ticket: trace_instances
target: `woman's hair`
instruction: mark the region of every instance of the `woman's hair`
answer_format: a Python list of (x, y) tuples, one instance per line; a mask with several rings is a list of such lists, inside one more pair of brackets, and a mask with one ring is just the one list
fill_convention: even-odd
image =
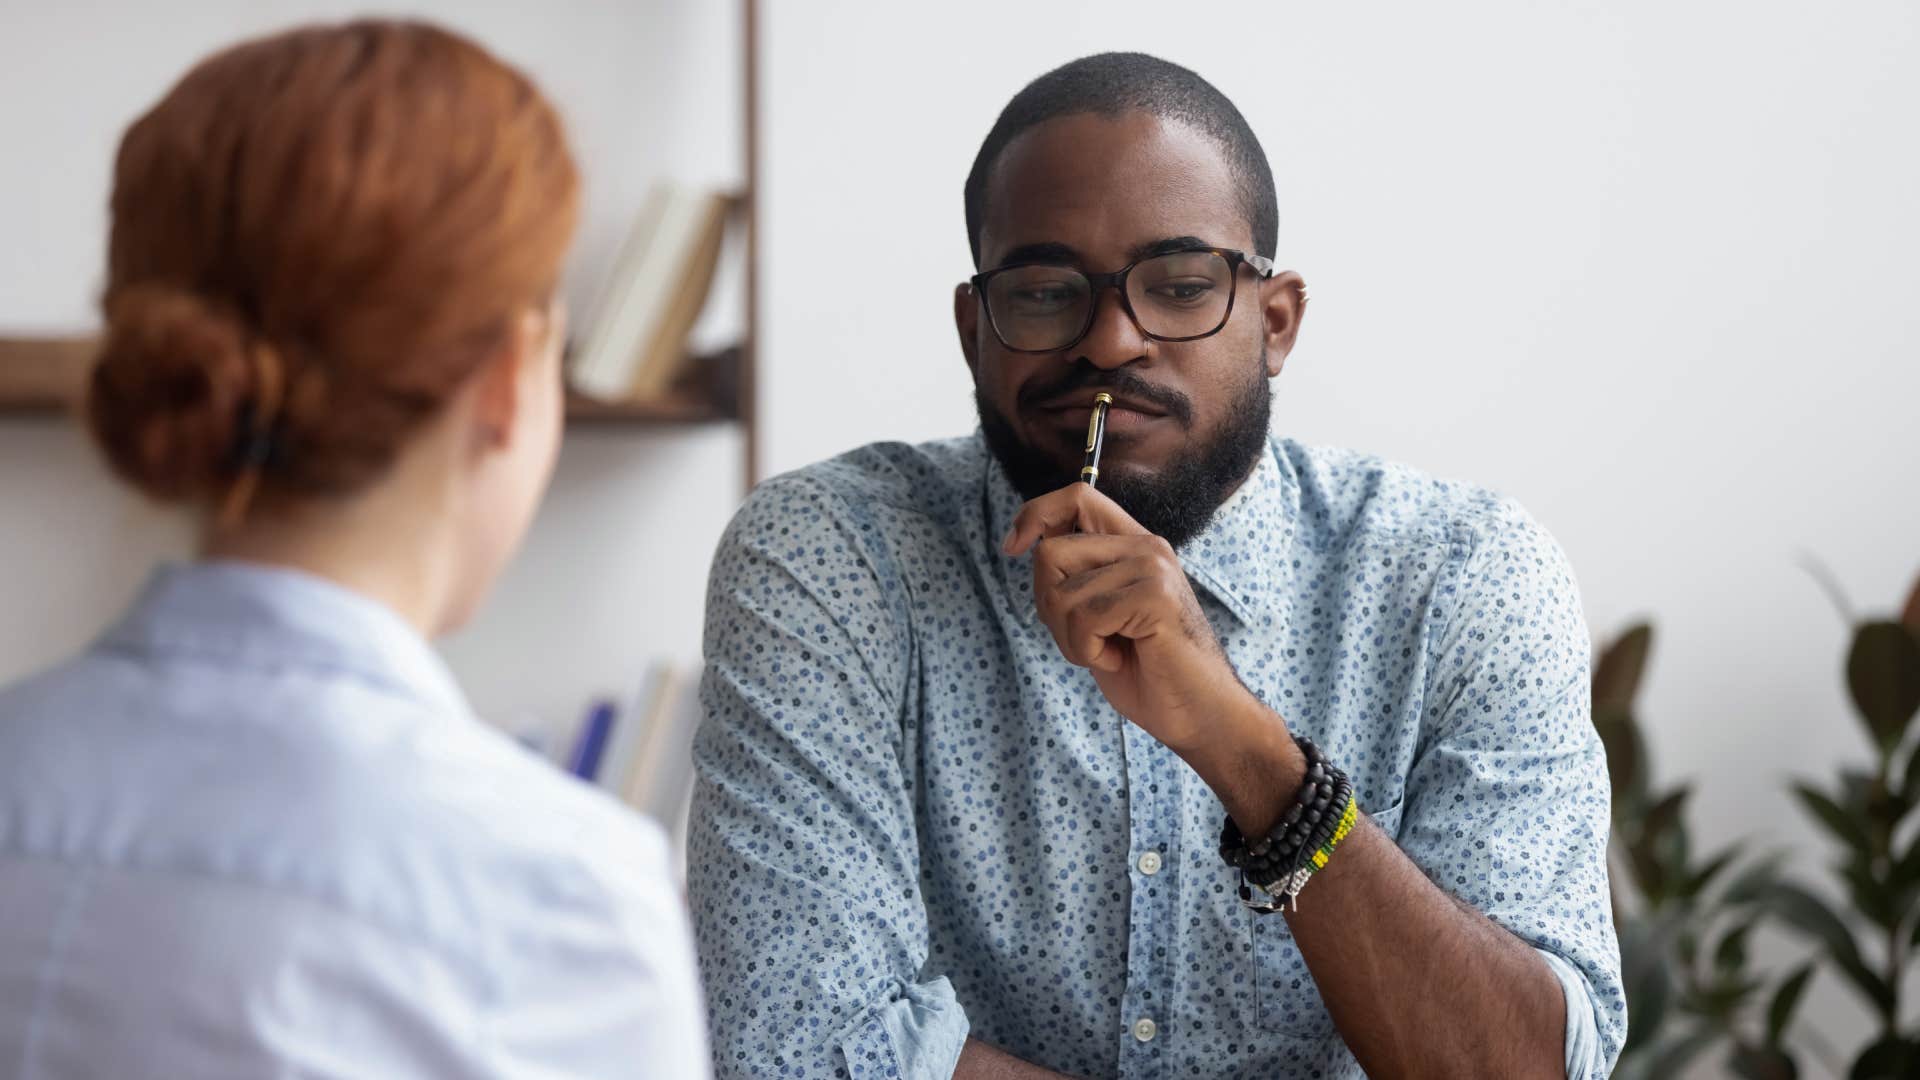
[(420, 22), (360, 21), (293, 31), (232, 47), (202, 62), (126, 132), (116, 162), (103, 347), (92, 375), (87, 421), (116, 473), (157, 498), (207, 504), (256, 476), (264, 491), (287, 497), (347, 494), (376, 480), (416, 428), (439, 409), (497, 347), (515, 315), (552, 297), (577, 214), (578, 178), (559, 116), (526, 77), (466, 39)]

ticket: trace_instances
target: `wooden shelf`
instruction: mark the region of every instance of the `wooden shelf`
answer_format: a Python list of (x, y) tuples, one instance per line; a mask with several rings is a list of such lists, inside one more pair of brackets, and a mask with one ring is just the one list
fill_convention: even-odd
[(60, 416), (72, 412), (81, 400), (86, 372), (92, 358), (93, 340), (86, 337), (61, 338), (0, 338), (0, 416)]
[[(0, 338), (0, 417), (62, 417), (75, 413), (82, 398), (86, 374), (93, 358), (94, 340), (88, 336), (56, 338)], [(635, 425), (687, 425), (736, 422), (735, 411), (689, 396), (642, 402), (603, 402), (570, 393), (567, 404), (567, 417), (570, 424), (598, 426)]]
[(634, 424), (679, 425), (732, 422), (738, 418), (711, 403), (689, 398), (677, 398), (654, 401), (603, 402), (570, 393), (567, 405), (567, 419), (570, 424), (589, 425)]

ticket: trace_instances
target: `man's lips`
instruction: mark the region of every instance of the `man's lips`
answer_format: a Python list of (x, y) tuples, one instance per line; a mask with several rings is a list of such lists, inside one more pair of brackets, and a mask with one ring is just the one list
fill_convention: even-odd
[[(1096, 390), (1082, 390), (1041, 403), (1038, 407), (1042, 412), (1077, 412), (1084, 418), (1092, 413)], [(1166, 415), (1165, 409), (1136, 397), (1108, 392), (1113, 399), (1109, 414), (1124, 411), (1128, 411), (1145, 416), (1158, 417)]]
[[(1136, 398), (1116, 395), (1108, 411), (1107, 428), (1109, 436), (1122, 436), (1142, 430), (1168, 418), (1164, 409)], [(1039, 405), (1037, 412), (1060, 427), (1084, 433), (1089, 425), (1094, 409), (1093, 399), (1095, 391), (1086, 391), (1069, 397), (1057, 398)]]
[[(1106, 425), (1107, 438), (1125, 437), (1140, 432), (1169, 419), (1165, 413), (1150, 413), (1122, 407), (1117, 403), (1109, 408)], [(1061, 430), (1083, 439), (1094, 411), (1091, 404), (1066, 407), (1043, 409), (1040, 415), (1053, 421)]]

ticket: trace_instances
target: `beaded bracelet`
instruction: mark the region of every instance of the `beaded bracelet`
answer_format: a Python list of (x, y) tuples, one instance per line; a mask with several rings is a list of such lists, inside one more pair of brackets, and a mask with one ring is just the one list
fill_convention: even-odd
[[(1267, 835), (1247, 842), (1229, 815), (1222, 828), (1221, 845), (1222, 859), (1240, 872), (1241, 882), (1238, 891), (1244, 905), (1264, 913), (1280, 910), (1289, 900), (1297, 910), (1297, 897), (1313, 874), (1326, 866), (1336, 847), (1349, 835), (1357, 822), (1359, 810), (1351, 782), (1309, 739), (1294, 737), (1308, 763), (1307, 774), (1291, 805)], [(1254, 901), (1251, 887), (1258, 888), (1271, 899), (1266, 902)]]
[(1298, 896), (1312, 876), (1327, 865), (1335, 847), (1348, 836), (1358, 821), (1358, 801), (1349, 793), (1345, 806), (1332, 831), (1316, 848), (1303, 864), (1296, 865), (1280, 889), (1278, 898), (1291, 903), (1294, 909), (1298, 908)]

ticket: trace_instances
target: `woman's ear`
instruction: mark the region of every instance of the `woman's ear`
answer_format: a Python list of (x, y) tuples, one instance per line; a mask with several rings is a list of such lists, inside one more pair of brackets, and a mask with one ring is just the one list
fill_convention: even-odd
[(473, 390), (473, 417), (481, 447), (496, 450), (511, 444), (519, 426), (522, 403), (528, 400), (534, 380), (554, 377), (552, 367), (558, 363), (560, 335), (564, 333), (564, 309), (558, 303), (547, 308), (523, 308), (509, 323), (506, 333), (476, 374)]
[(1304, 281), (1298, 273), (1287, 271), (1261, 282), (1260, 297), (1266, 344), (1266, 364), (1268, 378), (1278, 377), (1296, 340), (1308, 298)]

